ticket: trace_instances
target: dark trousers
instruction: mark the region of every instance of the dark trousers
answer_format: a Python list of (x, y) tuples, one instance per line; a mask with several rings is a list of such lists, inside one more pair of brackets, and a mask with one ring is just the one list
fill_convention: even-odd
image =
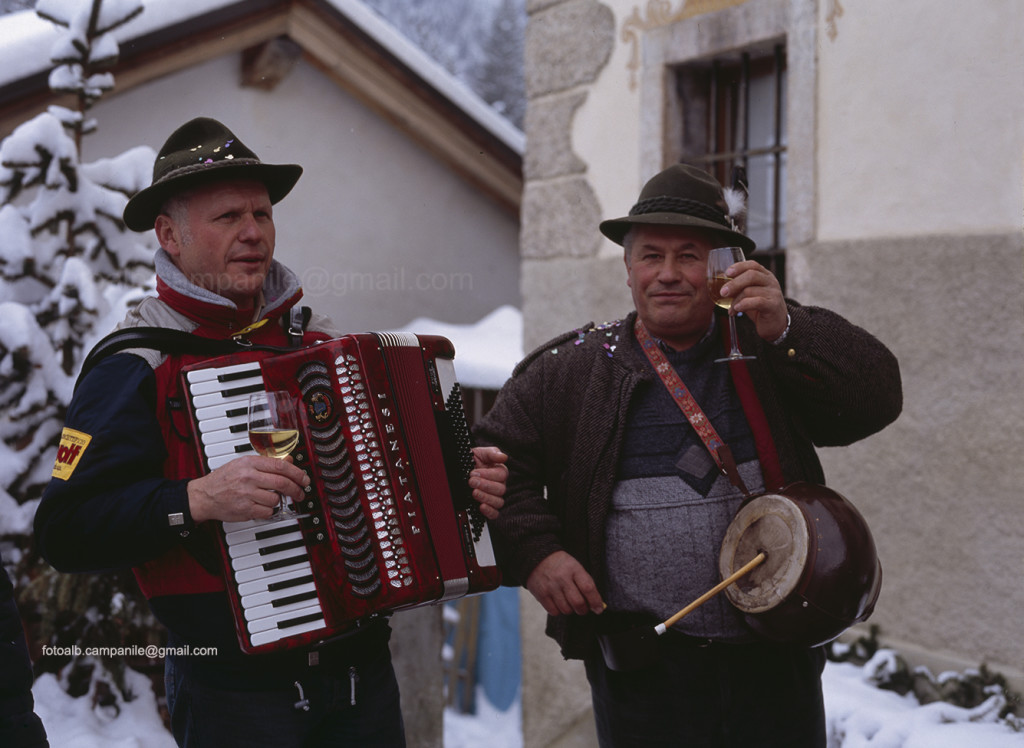
[(242, 683), (237, 690), (208, 684), (190, 674), (170, 657), (166, 660), (165, 679), (172, 731), (179, 746), (187, 748), (402, 748), (406, 745), (397, 683), (389, 654), (385, 648), (381, 657), (354, 666), (309, 668), (296, 683), (282, 683), (280, 687), (247, 691)]
[(826, 660), (822, 650), (763, 644), (713, 644), (705, 647), (670, 632), (662, 636), (660, 662), (646, 669), (624, 672), (610, 670), (599, 653), (584, 662), (591, 689), (600, 748), (825, 748), (826, 732), (820, 677)]

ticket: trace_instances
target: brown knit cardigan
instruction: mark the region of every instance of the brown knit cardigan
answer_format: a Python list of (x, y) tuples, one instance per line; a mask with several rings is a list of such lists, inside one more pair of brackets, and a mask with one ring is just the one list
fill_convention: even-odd
[[(522, 585), (539, 562), (555, 551), (565, 550), (579, 560), (594, 578), (602, 593), (606, 590), (605, 529), (629, 404), (640, 387), (662, 386), (646, 358), (632, 344), (635, 311), (622, 320), (602, 325), (590, 324), (564, 334), (539, 347), (518, 365), (486, 417), (474, 428), (478, 443), (498, 446), (510, 455), (506, 505), (490, 527), (506, 584)], [(787, 301), (792, 324), (784, 343), (776, 346), (761, 340), (748, 319), (740, 318), (740, 347), (757, 358), (745, 364), (728, 364), (756, 442), (767, 489), (773, 490), (798, 480), (824, 483), (824, 474), (813, 447), (846, 445), (873, 434), (896, 419), (902, 408), (901, 378), (896, 358), (879, 340), (831, 311)], [(546, 633), (558, 642), (566, 658), (583, 658), (594, 647), (593, 616), (549, 616)]]

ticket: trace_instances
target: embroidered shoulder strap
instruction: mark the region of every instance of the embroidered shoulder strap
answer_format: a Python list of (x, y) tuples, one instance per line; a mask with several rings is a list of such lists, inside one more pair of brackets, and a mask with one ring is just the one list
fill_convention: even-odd
[(720, 437), (656, 342), (650, 335), (638, 315), (634, 327), (636, 336), (644, 352), (675, 402), (680, 408), (707, 448), (723, 475), (746, 496), (751, 495), (740, 475), (734, 458), (729, 447)]

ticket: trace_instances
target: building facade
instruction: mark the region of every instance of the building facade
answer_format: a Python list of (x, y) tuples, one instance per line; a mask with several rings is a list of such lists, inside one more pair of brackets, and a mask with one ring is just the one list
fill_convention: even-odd
[[(904, 414), (889, 429), (851, 447), (820, 451), (830, 484), (861, 509), (873, 531), (885, 575), (875, 616), (882, 642), (936, 671), (985, 664), (1022, 684), (1021, 635), (1024, 522), (1020, 494), (1024, 473), (1017, 455), (1024, 433), (1024, 57), (1020, 53), (1024, 6), (997, 0), (887, 3), (879, 0), (529, 0), (526, 50), (527, 112), (521, 240), (525, 350), (566, 328), (621, 317), (631, 306), (620, 247), (600, 237), (598, 221), (627, 213), (645, 180), (674, 161), (696, 162), (750, 189), (748, 231), (758, 242), (760, 258), (781, 276), (788, 296), (837, 311), (881, 338), (901, 361), (905, 398)], [(579, 663), (564, 663), (543, 633), (543, 612), (525, 592), (522, 596), (524, 651), (524, 737), (526, 746), (585, 745), (590, 741), (589, 690)]]

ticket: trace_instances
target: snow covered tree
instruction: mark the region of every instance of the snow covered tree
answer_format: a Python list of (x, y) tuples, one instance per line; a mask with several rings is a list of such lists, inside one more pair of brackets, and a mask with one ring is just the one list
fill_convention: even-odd
[(32, 7), (33, 4), (33, 0), (0, 0), (0, 12), (11, 12)]
[[(84, 355), (152, 285), (154, 240), (128, 231), (120, 217), (129, 196), (148, 184), (155, 153), (148, 147), (134, 148), (116, 157), (84, 163), (80, 159), (82, 140), (98, 126), (89, 113), (98, 99), (115, 85), (109, 70), (120, 51), (113, 32), (143, 12), (142, 0), (38, 0), (36, 13), (61, 28), (51, 54), (50, 90), (74, 98), (74, 107), (54, 106), (18, 127), (0, 143), (0, 453), (0, 538), (5, 544), (5, 561), (20, 561), (21, 601), (43, 644), (120, 646), (127, 631), (146, 639), (151, 620), (130, 575), (62, 576), (25, 551), (35, 509), (53, 468), (67, 404)], [(80, 658), (62, 672), (67, 683), (85, 682), (88, 690), (123, 690), (123, 658), (97, 662)], [(67, 661), (50, 664), (49, 670), (63, 667)]]
[(118, 46), (111, 32), (142, 12), (141, 0), (39, 0), (36, 13), (65, 29), (52, 51), (51, 90), (76, 96), (77, 108), (55, 106), (16, 128), (0, 145), (0, 305), (0, 438), (0, 522), (14, 518), (13, 526), (0, 526), (0, 534), (25, 533), (34, 506), (19, 509), (36, 498), (48, 479), (74, 377), (88, 346), (110, 328), (109, 316), (118, 313), (152, 273), (153, 247), (125, 227), (120, 216), (127, 198), (146, 184), (154, 155), (151, 148), (135, 148), (115, 158), (80, 164), (81, 140), (97, 126), (87, 113), (99, 97), (113, 87), (113, 77), (102, 70), (117, 60)]

